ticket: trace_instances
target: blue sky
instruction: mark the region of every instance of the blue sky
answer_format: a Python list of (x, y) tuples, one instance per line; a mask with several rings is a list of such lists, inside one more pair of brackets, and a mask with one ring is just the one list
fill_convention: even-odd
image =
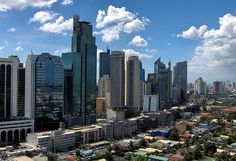
[(81, 20), (90, 21), (93, 25), (94, 36), (96, 36), (98, 51), (106, 50), (107, 44), (111, 50), (123, 50), (129, 55), (139, 55), (147, 72), (153, 72), (153, 65), (156, 59), (160, 57), (166, 65), (171, 60), (172, 66), (177, 62), (187, 60), (189, 68), (188, 81), (193, 82), (197, 77), (201, 76), (209, 83), (215, 80), (229, 80), (236, 81), (236, 76), (233, 74), (236, 69), (236, 37), (236, 0), (230, 0), (147, 0), (66, 0), (23, 0), (0, 0), (0, 57), (7, 57), (10, 55), (18, 55), (23, 63), (31, 50), (36, 54), (44, 52), (48, 52), (59, 55), (63, 52), (70, 50), (72, 22), (71, 18), (75, 14), (80, 15)]

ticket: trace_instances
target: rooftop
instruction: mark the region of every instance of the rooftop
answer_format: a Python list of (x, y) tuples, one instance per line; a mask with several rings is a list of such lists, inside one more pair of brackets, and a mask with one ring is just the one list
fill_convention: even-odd
[(163, 161), (168, 161), (169, 159), (165, 157), (162, 157), (154, 155), (150, 155), (149, 158), (154, 160)]

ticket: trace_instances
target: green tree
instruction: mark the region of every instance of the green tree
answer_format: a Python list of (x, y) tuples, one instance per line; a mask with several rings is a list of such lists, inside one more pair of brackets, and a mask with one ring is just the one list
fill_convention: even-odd
[(231, 156), (229, 156), (231, 155), (225, 152), (223, 152), (221, 153), (217, 155), (216, 155), (215, 159), (216, 157), (216, 161), (230, 161)]
[(170, 134), (168, 138), (170, 140), (178, 141), (179, 137), (178, 139), (178, 132), (177, 128), (172, 128), (170, 132)]
[(120, 147), (119, 145), (115, 144), (113, 144), (113, 149), (117, 155), (122, 156), (123, 156), (123, 151)]
[(107, 160), (108, 161), (113, 161), (113, 157), (111, 153), (112, 152), (107, 151), (103, 156), (103, 158)]
[(204, 148), (203, 148), (205, 155), (212, 156), (214, 155), (217, 150), (217, 148), (215, 144), (210, 142), (205, 142), (204, 144)]
[(147, 141), (146, 140), (142, 138), (140, 141), (140, 145), (143, 147), (146, 147), (147, 145)]
[(133, 151), (135, 149), (134, 145), (132, 141), (130, 141), (129, 146), (129, 150)]
[(53, 153), (50, 153), (47, 155), (48, 161), (57, 161), (57, 155)]
[(33, 153), (29, 151), (26, 151), (25, 154), (26, 156), (32, 158), (33, 157)]
[(76, 161), (82, 161), (81, 157), (80, 156), (76, 156)]
[(144, 156), (139, 156), (135, 158), (135, 161), (148, 161), (148, 158)]
[(172, 147), (170, 150), (171, 155), (172, 154), (176, 154), (176, 148)]
[(75, 152), (76, 157), (79, 156), (80, 156), (80, 150), (77, 149)]
[(201, 152), (202, 148), (200, 144), (197, 144), (194, 149), (193, 154), (193, 158), (196, 159), (200, 159), (202, 157), (202, 153)]
[(193, 161), (194, 159), (192, 155), (192, 153), (185, 153), (184, 157), (184, 161)]
[(227, 140), (227, 144), (229, 145), (233, 143), (235, 141), (231, 138), (233, 137), (229, 137)]

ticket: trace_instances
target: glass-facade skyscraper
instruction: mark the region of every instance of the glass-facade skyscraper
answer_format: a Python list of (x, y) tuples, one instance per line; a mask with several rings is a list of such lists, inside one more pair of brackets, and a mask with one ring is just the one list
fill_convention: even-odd
[(99, 78), (103, 77), (103, 75), (107, 75), (110, 76), (110, 60), (111, 58), (110, 51), (111, 50), (107, 49), (107, 52), (100, 52), (99, 67)]
[(59, 122), (62, 121), (63, 105), (64, 72), (63, 64), (60, 57), (51, 55), (48, 53), (44, 53), (40, 55), (30, 55), (27, 57), (25, 73), (26, 78), (25, 79), (26, 84), (25, 91), (25, 111), (26, 117), (30, 118), (35, 120), (35, 131), (51, 130), (59, 128)]
[(18, 99), (17, 103), (17, 107), (18, 111), (17, 109), (18, 116), (24, 116), (25, 114), (25, 68), (23, 67), (23, 63), (21, 63), (19, 64), (18, 75), (18, 87), (17, 91), (18, 89), (17, 98), (18, 96), (17, 100)]
[(96, 79), (97, 47), (95, 43), (95, 38), (92, 34), (92, 25), (88, 22), (83, 21), (79, 21), (79, 16), (74, 16), (73, 20), (73, 25), (72, 48), (70, 53), (63, 53), (62, 56), (64, 66), (65, 76), (65, 83), (64, 94), (65, 104), (64, 102), (65, 111), (64, 113), (69, 126), (78, 125), (85, 125), (92, 124), (96, 122)]
[(171, 64), (169, 61), (168, 67), (167, 69), (165, 64), (161, 62), (161, 58), (160, 58), (155, 62), (154, 67), (154, 69), (156, 85), (156, 91), (159, 95), (160, 99), (160, 106), (163, 106), (159, 108), (164, 108), (169, 105), (167, 104), (170, 102), (171, 96)]
[(178, 62), (173, 68), (173, 74), (172, 72), (173, 82), (173, 99), (179, 101), (184, 101), (187, 93), (187, 61), (182, 61), (184, 62)]

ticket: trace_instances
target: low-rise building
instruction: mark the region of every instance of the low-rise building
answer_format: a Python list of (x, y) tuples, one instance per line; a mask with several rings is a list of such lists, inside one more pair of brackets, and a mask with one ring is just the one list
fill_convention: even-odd
[(14, 141), (25, 141), (27, 133), (30, 133), (34, 131), (34, 121), (29, 119), (23, 118), (8, 118), (10, 119), (1, 120), (0, 123), (0, 140), (1, 144), (5, 144), (6, 145), (13, 142)]
[(87, 126), (75, 128), (70, 129), (72, 130), (76, 133), (77, 137), (77, 140), (81, 141), (83, 144), (96, 142), (102, 139), (103, 138), (102, 133), (102, 126), (96, 125), (90, 125), (92, 126)]
[(74, 131), (72, 130), (57, 130), (53, 131), (49, 131), (43, 132), (31, 133), (27, 135), (27, 142), (28, 142), (34, 145), (38, 146), (46, 147), (47, 149), (47, 150), (55, 152), (56, 151), (63, 151), (67, 150), (71, 148), (74, 148), (76, 139), (76, 135)]

